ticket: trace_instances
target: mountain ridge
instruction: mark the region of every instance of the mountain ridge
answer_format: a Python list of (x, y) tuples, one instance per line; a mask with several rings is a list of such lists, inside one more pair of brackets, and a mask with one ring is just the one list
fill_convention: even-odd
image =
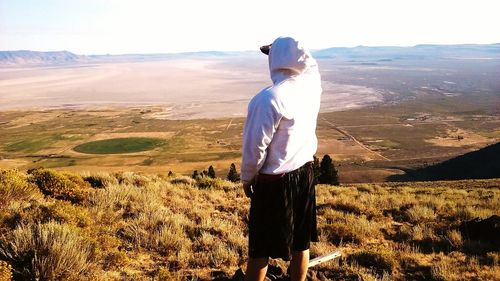
[[(381, 59), (390, 60), (411, 59), (442, 58), (447, 59), (451, 58), (500, 59), (500, 43), (495, 43), (491, 44), (459, 44), (449, 45), (421, 44), (409, 47), (393, 46), (367, 46), (345, 47), (334, 47), (312, 50), (313, 55), (319, 59), (344, 59), (348, 60), (357, 59), (372, 60)], [(49, 52), (26, 50), (15, 50), (13, 51), (0, 51), (0, 65), (25, 65), (58, 64), (86, 62), (94, 62), (124, 60), (157, 60), (181, 58), (212, 58), (234, 56), (249, 56), (258, 55), (260, 51), (205, 51), (176, 53), (124, 54), (112, 55), (108, 54), (98, 55), (79, 55), (66, 50), (58, 51), (47, 51)]]
[(489, 179), (500, 178), (500, 142), (457, 156), (437, 164), (425, 167), (414, 169), (407, 169), (405, 175), (398, 175), (390, 176), (388, 180), (399, 181), (417, 181), (456, 180)]
[(5, 64), (11, 65), (26, 64), (56, 64), (77, 62), (79, 60), (85, 57), (85, 56), (75, 54), (71, 52), (65, 50), (59, 51), (53, 51), (43, 52), (27, 50), (17, 50), (13, 51), (0, 51), (0, 63)]

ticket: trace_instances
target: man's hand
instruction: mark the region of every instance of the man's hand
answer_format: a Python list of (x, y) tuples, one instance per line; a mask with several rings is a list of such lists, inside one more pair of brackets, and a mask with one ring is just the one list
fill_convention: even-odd
[(253, 191), (252, 186), (253, 182), (244, 182), (243, 185), (243, 189), (246, 196), (246, 197), (250, 198), (253, 193)]

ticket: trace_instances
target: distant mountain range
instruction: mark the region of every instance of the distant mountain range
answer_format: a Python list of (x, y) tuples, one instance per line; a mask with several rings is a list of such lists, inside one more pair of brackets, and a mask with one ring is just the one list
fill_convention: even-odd
[(485, 59), (500, 58), (500, 44), (488, 44), (484, 45), (474, 44), (463, 44), (459, 45), (418, 45), (411, 47), (371, 47), (361, 46), (350, 48), (336, 47), (314, 51), (313, 53), (316, 58), (337, 58), (360, 59), (368, 59), (379, 58), (379, 60), (408, 59), (440, 58), (447, 59), (459, 58), (468, 59)]
[[(429, 58), (433, 59), (437, 58), (446, 59), (500, 59), (500, 43), (483, 45), (477, 44), (447, 45), (418, 45), (411, 47), (372, 47), (360, 46), (351, 48), (341, 47), (336, 47), (312, 51), (313, 55), (319, 59), (359, 60), (382, 61), (389, 61), (407, 59), (425, 59)], [(40, 65), (63, 64), (85, 62), (126, 61), (138, 61), (161, 60), (180, 58), (199, 58), (235, 56), (254, 56), (260, 53), (256, 51), (227, 52), (213, 51), (157, 54), (136, 54), (114, 55), (77, 55), (68, 51), (41, 52), (24, 50), (19, 50), (15, 51), (0, 51), (0, 65), (14, 66), (17, 65)]]
[(68, 51), (62, 51), (44, 52), (24, 50), (17, 50), (15, 51), (0, 51), (0, 66), (35, 65), (52, 65), (78, 63), (91, 62), (104, 62), (127, 61), (149, 61), (166, 60), (180, 58), (208, 58), (232, 56), (257, 55), (257, 52), (227, 52), (213, 51), (191, 52), (180, 53), (146, 54), (100, 55), (78, 55)]
[(500, 142), (475, 151), (464, 154), (434, 165), (411, 170), (406, 170), (406, 175), (394, 175), (389, 178), (390, 181), (403, 181), (426, 180), (450, 180), (473, 179), (479, 179), (500, 178)]
[(73, 63), (78, 61), (85, 56), (77, 55), (73, 53), (65, 51), (42, 52), (23, 50), (19, 50), (17, 51), (0, 51), (0, 64), (7, 65), (13, 65), (36, 64), (50, 64)]

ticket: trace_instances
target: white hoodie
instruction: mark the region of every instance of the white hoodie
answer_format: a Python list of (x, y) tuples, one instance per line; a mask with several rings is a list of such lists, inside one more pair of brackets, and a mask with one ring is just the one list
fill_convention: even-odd
[(249, 103), (247, 119), (244, 127), (241, 172), (241, 181), (250, 182), (257, 173), (277, 175), (292, 171), (312, 160), (317, 149), (316, 124), (322, 90), (320, 76), (317, 64), (309, 52), (294, 39), (286, 37), (280, 37), (273, 42), (269, 55), (269, 65), (273, 86), (266, 88), (256, 95)]

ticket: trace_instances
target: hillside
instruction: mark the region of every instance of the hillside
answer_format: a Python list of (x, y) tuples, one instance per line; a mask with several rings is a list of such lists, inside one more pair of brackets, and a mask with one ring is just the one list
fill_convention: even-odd
[[(37, 278), (44, 280), (228, 280), (245, 264), (247, 252), (247, 221), (249, 201), (243, 194), (240, 185), (219, 179), (201, 178), (195, 180), (188, 177), (130, 173), (87, 173), (77, 174), (44, 169), (26, 171), (0, 170), (0, 280), (25, 280)], [(333, 186), (317, 185), (318, 221), (321, 241), (313, 244), (311, 251), (312, 257), (340, 250), (343, 258), (316, 266), (310, 272), (313, 280), (492, 280), (500, 276), (498, 248), (486, 241), (467, 240), (459, 230), (460, 223), (477, 217), (484, 218), (500, 213), (500, 180), (364, 184)], [(274, 275), (281, 275), (286, 272), (287, 262), (272, 261)], [(270, 280), (284, 280), (274, 277)]]
[(56, 64), (73, 63), (84, 57), (67, 51), (63, 51), (43, 52), (23, 50), (19, 50), (17, 51), (0, 51), (0, 65), (19, 65), (50, 64)]
[(390, 177), (390, 180), (448, 180), (471, 179), (477, 179), (500, 178), (500, 142), (475, 151), (458, 156), (437, 164), (421, 168), (410, 170), (406, 170), (406, 175), (401, 176), (397, 175)]

